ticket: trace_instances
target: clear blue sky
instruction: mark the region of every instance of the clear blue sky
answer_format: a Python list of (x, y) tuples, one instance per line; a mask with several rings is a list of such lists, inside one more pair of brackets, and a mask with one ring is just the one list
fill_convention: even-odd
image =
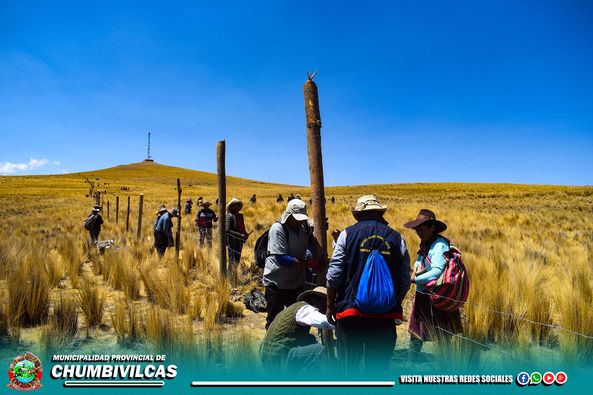
[(227, 174), (248, 178), (304, 185), (309, 183), (302, 87), (308, 70), (318, 70), (326, 185), (448, 181), (593, 185), (593, 1), (376, 1), (354, 2), (288, 1), (258, 1), (118, 2), (33, 2), (0, 0), (0, 170), (5, 174), (37, 174), (98, 169), (138, 161), (145, 158), (146, 131), (153, 131), (153, 157), (160, 163), (214, 172), (216, 141), (227, 140)]

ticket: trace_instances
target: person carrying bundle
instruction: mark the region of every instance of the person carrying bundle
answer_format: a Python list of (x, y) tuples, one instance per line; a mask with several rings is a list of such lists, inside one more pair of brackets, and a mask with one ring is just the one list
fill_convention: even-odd
[[(440, 234), (448, 228), (444, 222), (437, 220), (434, 212), (423, 208), (418, 214), (416, 219), (405, 224), (406, 228), (414, 229), (420, 239), (420, 246), (411, 277), (411, 282), (416, 284), (416, 291), (409, 326), (410, 339), (409, 352), (409, 359), (414, 361), (421, 350), (424, 341), (434, 340), (438, 338), (448, 342), (452, 333), (462, 333), (462, 326), (459, 308), (466, 298), (469, 287), (467, 275), (461, 261), (461, 252)], [(447, 290), (457, 289), (461, 292), (454, 291), (441, 297), (434, 287), (438, 280), (445, 272), (455, 279), (455, 285)]]
[(100, 215), (101, 207), (98, 205), (94, 205), (91, 213), (85, 220), (83, 224), (85, 229), (89, 232), (91, 243), (95, 245), (97, 244), (99, 235), (101, 231), (102, 224), (104, 223), (102, 216)]
[(173, 208), (170, 213), (164, 206), (161, 206), (158, 213), (160, 215), (156, 221), (154, 227), (154, 246), (159, 256), (161, 257), (165, 254), (167, 247), (174, 247), (174, 240), (172, 231), (173, 223), (171, 218), (180, 216), (177, 208)]

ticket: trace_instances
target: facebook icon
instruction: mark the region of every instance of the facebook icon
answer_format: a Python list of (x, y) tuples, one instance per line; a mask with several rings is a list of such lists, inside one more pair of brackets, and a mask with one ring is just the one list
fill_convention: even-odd
[(529, 384), (530, 379), (530, 375), (526, 372), (521, 372), (517, 375), (516, 380), (517, 385), (522, 386)]

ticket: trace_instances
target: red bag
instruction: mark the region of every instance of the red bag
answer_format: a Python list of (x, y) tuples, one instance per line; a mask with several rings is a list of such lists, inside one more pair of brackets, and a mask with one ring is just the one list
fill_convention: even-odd
[(457, 311), (467, 300), (470, 286), (469, 279), (469, 274), (462, 261), (461, 251), (447, 239), (445, 239), (449, 245), (449, 251), (444, 253), (446, 264), (443, 272), (438, 279), (429, 282), (425, 285), (429, 289), (432, 306), (440, 310), (449, 311)]

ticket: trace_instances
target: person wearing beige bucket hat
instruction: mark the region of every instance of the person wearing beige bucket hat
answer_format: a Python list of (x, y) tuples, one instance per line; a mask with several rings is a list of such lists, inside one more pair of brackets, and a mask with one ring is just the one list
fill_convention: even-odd
[(293, 304), (303, 289), (306, 276), (306, 269), (311, 253), (307, 254), (309, 247), (317, 244), (308, 222), (307, 208), (305, 202), (299, 199), (292, 199), (287, 205), (279, 220), (270, 227), (268, 234), (267, 255), (264, 268), (263, 277), (267, 306), (266, 329), (270, 326), (276, 316), (285, 308)]
[(272, 322), (261, 345), (261, 354), (262, 364), (269, 370), (275, 371), (279, 370), (288, 371), (292, 373), (319, 372), (323, 366), (323, 360), (325, 353), (324, 346), (318, 342), (315, 336), (309, 333), (311, 327), (326, 330), (334, 330), (334, 326), (328, 322), (325, 314), (327, 291), (325, 287), (319, 286), (313, 289), (302, 292), (297, 298), (297, 301), (280, 312)]
[[(434, 340), (434, 336), (438, 335), (442, 339), (448, 340), (448, 333), (457, 333), (462, 332), (462, 325), (459, 311), (446, 311), (433, 308), (431, 302), (427, 286), (428, 283), (438, 279), (445, 269), (446, 263), (445, 255), (450, 249), (449, 241), (440, 234), (447, 229), (447, 225), (436, 218), (436, 214), (430, 209), (421, 209), (415, 219), (403, 225), (407, 228), (414, 229), (420, 240), (420, 246), (411, 277), (411, 282), (416, 284), (416, 291), (409, 323), (410, 342), (409, 347), (409, 360), (415, 360), (421, 351), (424, 341)], [(438, 331), (437, 327), (442, 329), (445, 331)]]
[[(381, 369), (387, 369), (395, 346), (397, 335), (395, 327), (403, 321), (402, 303), (410, 286), (410, 275), (409, 256), (405, 242), (400, 233), (390, 227), (384, 217), (387, 206), (383, 205), (375, 195), (365, 195), (360, 197), (351, 209), (357, 223), (339, 232), (330, 261), (326, 279), (328, 289), (327, 310), (328, 322), (336, 322), (336, 332), (338, 344), (338, 358), (342, 367), (348, 371), (357, 371), (364, 356), (364, 370), (369, 373)], [(362, 289), (378, 290), (369, 283), (366, 268), (370, 266), (378, 268), (376, 280), (378, 284), (384, 284), (387, 291), (380, 296), (369, 292), (366, 301), (379, 300), (384, 301), (372, 307), (362, 301), (358, 291)], [(386, 294), (390, 297), (383, 298)]]
[(228, 257), (228, 272), (232, 273), (234, 268), (238, 266), (241, 258), (243, 246), (249, 235), (246, 231), (244, 217), (241, 211), (243, 207), (243, 202), (239, 199), (234, 197), (227, 203), (226, 226), (227, 247)]

